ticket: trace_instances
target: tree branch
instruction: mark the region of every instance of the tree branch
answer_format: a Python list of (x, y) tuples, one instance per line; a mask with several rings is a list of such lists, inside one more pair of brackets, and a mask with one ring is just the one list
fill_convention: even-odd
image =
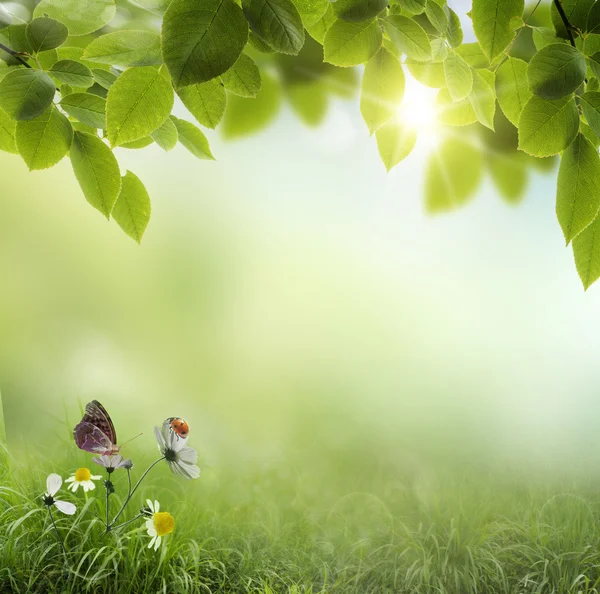
[(0, 49), (10, 55), (23, 65), (28, 68), (32, 68), (32, 67), (27, 61), (22, 58), (21, 57), (19, 53), (13, 50), (2, 44), (0, 44)]
[(569, 22), (565, 12), (560, 1), (561, 0), (554, 0), (554, 3), (566, 29), (570, 42), (573, 47), (576, 47), (575, 40), (572, 33), (573, 28)]

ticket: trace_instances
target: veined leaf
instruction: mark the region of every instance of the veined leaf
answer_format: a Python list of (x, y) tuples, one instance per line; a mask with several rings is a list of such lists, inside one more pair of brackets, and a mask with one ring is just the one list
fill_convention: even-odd
[(295, 3), (297, 9), (301, 17), (305, 27), (308, 27), (316, 24), (323, 16), (327, 11), (330, 6), (329, 0), (296, 0)]
[(572, 243), (575, 262), (577, 270), (586, 291), (600, 276), (600, 218), (596, 218), (592, 223), (581, 232), (578, 236), (574, 238)]
[(445, 88), (446, 84), (443, 63), (436, 63), (420, 62), (409, 59), (406, 60), (406, 65), (411, 75), (423, 85), (433, 88)]
[(428, 163), (426, 174), (426, 208), (428, 212), (434, 213), (452, 210), (466, 203), (473, 195), (479, 184), (483, 171), (483, 160), (481, 151), (466, 140), (455, 138), (451, 138), (444, 141), (437, 150), (431, 156)]
[(90, 69), (85, 65), (73, 60), (60, 60), (51, 67), (49, 72), (53, 77), (63, 83), (71, 85), (75, 87), (88, 88), (93, 84), (94, 80)]
[(579, 133), (575, 139), (565, 151), (562, 156), (558, 174), (556, 209), (557, 217), (563, 231), (567, 244), (595, 219), (600, 207), (600, 157), (597, 150), (583, 134)]
[(523, 108), (532, 95), (527, 82), (527, 62), (516, 58), (508, 57), (506, 61), (501, 64), (497, 70), (496, 75), (496, 90), (499, 104), (502, 110), (511, 123), (518, 127), (519, 118)]
[(448, 28), (446, 33), (448, 41), (451, 47), (456, 48), (462, 44), (463, 40), (463, 32), (459, 16), (451, 8), (446, 5), (445, 7), (448, 17)]
[(51, 105), (55, 92), (55, 87), (53, 81), (45, 72), (39, 70), (19, 68), (10, 72), (0, 81), (0, 108), (13, 119), (20, 120), (32, 119), (43, 113)]
[(449, 24), (448, 17), (443, 7), (435, 0), (427, 0), (425, 11), (425, 14), (432, 26), (436, 29), (438, 33), (445, 34)]
[(63, 23), (54, 19), (47, 17), (40, 17), (32, 20), (27, 27), (27, 38), (32, 48), (35, 53), (56, 48), (63, 44), (66, 40), (68, 36), (68, 29)]
[(485, 54), (492, 60), (502, 53), (512, 40), (515, 34), (511, 27), (511, 18), (523, 16), (524, 6), (524, 0), (473, 0), (471, 15), (475, 34)]
[(550, 101), (533, 95), (524, 106), (519, 121), (519, 149), (533, 156), (540, 157), (546, 157), (560, 153), (567, 148), (576, 137), (579, 126), (579, 115), (576, 104), (575, 99), (566, 97), (558, 100)]
[(116, 146), (137, 140), (149, 135), (162, 125), (171, 112), (174, 101), (174, 95), (172, 87), (162, 71), (149, 66), (128, 68), (113, 84), (108, 91), (106, 112), (107, 120), (107, 136), (112, 146)]
[(81, 122), (95, 129), (106, 129), (106, 100), (96, 95), (85, 93), (75, 93), (66, 96), (61, 100), (60, 105), (64, 111)]
[(404, 72), (398, 59), (382, 47), (365, 66), (362, 82), (360, 107), (362, 116), (368, 127), (370, 133), (372, 134), (392, 117), (399, 107), (404, 94), (405, 82)]
[(306, 30), (310, 36), (322, 45), (324, 43), (325, 35), (329, 29), (337, 19), (330, 2), (328, 1), (328, 8), (321, 18), (312, 25), (306, 25)]
[(382, 44), (382, 33), (376, 21), (366, 21), (359, 23), (354, 23), (338, 20), (330, 27), (325, 36), (324, 45), (324, 61), (342, 67), (354, 66), (368, 61), (378, 51)]
[(200, 159), (209, 160), (215, 160), (211, 152), (208, 141), (200, 129), (191, 123), (173, 116), (170, 116), (177, 129), (179, 142), (195, 156)]
[(430, 41), (427, 34), (421, 26), (413, 20), (399, 15), (394, 15), (380, 19), (383, 23), (385, 30), (394, 44), (396, 45), (401, 52), (406, 54), (408, 58), (419, 61), (427, 61), (432, 59), (432, 50)]
[(53, 105), (35, 119), (19, 121), (16, 127), (16, 145), (20, 154), (30, 170), (37, 170), (49, 168), (57, 164), (68, 153), (73, 137), (73, 130), (69, 120)]
[(529, 63), (527, 70), (527, 77), (530, 90), (535, 94), (545, 99), (558, 99), (570, 94), (576, 90), (584, 80), (586, 73), (586, 64), (585, 57), (574, 47), (561, 43), (554, 43), (546, 46), (536, 53)]
[(278, 52), (297, 55), (304, 44), (304, 26), (301, 17), (292, 0), (246, 0), (243, 4), (244, 14), (252, 30), (271, 47)]
[(397, 121), (389, 121), (377, 130), (376, 137), (379, 154), (388, 172), (409, 155), (416, 143), (417, 133), (415, 129), (407, 126), (401, 122)]
[(63, 23), (67, 26), (70, 35), (77, 36), (89, 34), (101, 28), (111, 21), (115, 14), (115, 5), (114, 0), (41, 0), (34, 10), (34, 17), (42, 17), (46, 15)]
[(232, 0), (172, 0), (163, 18), (162, 33), (162, 45), (163, 59), (169, 70), (175, 86), (179, 88), (193, 84), (201, 83), (221, 75), (225, 72), (236, 62), (248, 40), (248, 25), (241, 8)]
[(444, 69), (447, 86), (451, 96), (454, 101), (460, 101), (468, 96), (473, 87), (473, 75), (470, 66), (458, 55), (450, 53), (444, 62)]
[(389, 0), (336, 0), (332, 4), (335, 14), (341, 19), (352, 22), (359, 22), (371, 19), (375, 17), (385, 9)]
[(427, 0), (399, 0), (399, 5), (405, 13), (412, 15), (416, 15), (421, 14), (425, 11)]
[(151, 134), (152, 139), (165, 151), (170, 151), (176, 146), (178, 139), (178, 135), (177, 128), (171, 118), (167, 118), (163, 124)]
[(117, 75), (111, 72), (100, 69), (92, 69), (91, 71), (95, 81), (102, 87), (107, 90), (109, 89), (118, 77)]
[(438, 114), (438, 119), (443, 125), (452, 126), (464, 126), (472, 124), (477, 121), (477, 116), (469, 99), (468, 98), (458, 102), (453, 102), (450, 96), (448, 89), (444, 88), (439, 91), (436, 100), (436, 110)]
[(75, 175), (86, 198), (91, 205), (109, 218), (120, 190), (121, 178), (118, 163), (111, 150), (101, 139), (88, 133), (76, 131), (71, 145), (70, 156)]
[(15, 143), (15, 134), (17, 121), (9, 117), (4, 111), (0, 110), (0, 150), (11, 153), (19, 154)]
[[(588, 15), (595, 0), (560, 0), (563, 9), (570, 25), (584, 31), (586, 28)], [(558, 34), (562, 37), (567, 37), (566, 30), (562, 19), (553, 1), (550, 6), (551, 10), (551, 16), (552, 22)]]
[(124, 30), (106, 34), (96, 38), (86, 47), (83, 56), (86, 60), (113, 66), (131, 66), (160, 65), (162, 61), (159, 35), (150, 31), (136, 30)]
[(583, 94), (580, 99), (580, 103), (585, 117), (589, 125), (595, 133), (596, 135), (600, 135), (600, 92), (595, 91), (591, 91)]
[(125, 176), (122, 177), (120, 193), (114, 206), (112, 213), (114, 219), (125, 233), (139, 244), (149, 222), (151, 213), (151, 205), (149, 196), (145, 187), (139, 178), (130, 171), (127, 171)]
[(178, 90), (178, 94), (185, 106), (201, 125), (214, 129), (221, 120), (224, 114), (226, 105), (226, 95), (225, 90), (219, 79), (214, 79), (205, 83), (187, 86)]
[(485, 68), (489, 66), (489, 60), (481, 49), (479, 43), (475, 42), (473, 43), (469, 43), (463, 44), (456, 48), (455, 52), (463, 58), (468, 64), (474, 68)]
[(484, 78), (482, 73), (490, 72), (485, 70), (472, 70), (473, 80), (473, 87), (468, 97), (478, 121), (489, 129), (494, 130), (494, 119), (496, 100), (494, 88), (494, 83), (491, 84)]
[(538, 51), (544, 47), (551, 44), (560, 43), (568, 43), (568, 41), (562, 38), (556, 36), (556, 33), (554, 29), (543, 27), (534, 27), (532, 34), (533, 41), (535, 46)]
[(242, 53), (234, 65), (221, 76), (221, 79), (225, 88), (236, 95), (243, 97), (255, 97), (260, 90), (261, 86), (261, 78), (259, 70), (254, 61), (247, 54)]

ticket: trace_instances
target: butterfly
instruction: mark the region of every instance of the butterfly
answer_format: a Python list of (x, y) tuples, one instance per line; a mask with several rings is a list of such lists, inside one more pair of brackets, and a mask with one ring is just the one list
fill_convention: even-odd
[(115, 429), (112, 421), (107, 411), (97, 400), (93, 400), (86, 405), (85, 412), (81, 422), (77, 424), (73, 431), (76, 444), (79, 448), (88, 452), (103, 455), (112, 455), (118, 453), (120, 448), (117, 445), (117, 438)]

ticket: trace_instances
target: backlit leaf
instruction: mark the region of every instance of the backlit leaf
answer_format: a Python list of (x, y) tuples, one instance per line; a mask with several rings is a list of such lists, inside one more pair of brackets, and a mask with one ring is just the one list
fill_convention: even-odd
[(200, 159), (211, 160), (215, 160), (210, 150), (208, 141), (200, 129), (191, 123), (173, 116), (170, 116), (177, 129), (178, 133), (179, 142), (195, 156)]
[(221, 76), (223, 84), (227, 90), (241, 97), (255, 97), (261, 87), (261, 78), (259, 70), (254, 61), (247, 54), (242, 53), (234, 65)]
[(382, 42), (382, 34), (377, 21), (366, 21), (358, 23), (354, 23), (338, 20), (330, 27), (325, 36), (324, 45), (324, 61), (342, 67), (354, 66), (368, 61), (380, 49)]
[(502, 53), (511, 42), (515, 34), (511, 27), (511, 18), (523, 16), (524, 6), (524, 0), (473, 0), (471, 15), (473, 23), (473, 29), (484, 53), (492, 60)]
[(600, 218), (597, 218), (576, 237), (573, 240), (572, 244), (576, 268), (586, 291), (600, 276)]
[(106, 100), (93, 94), (85, 93), (75, 93), (65, 96), (60, 102), (61, 108), (67, 113), (81, 122), (95, 129), (102, 129), (106, 128)]
[(252, 30), (271, 47), (275, 50), (282, 53), (297, 55), (304, 44), (304, 25), (301, 17), (292, 0), (246, 0), (243, 4), (244, 14)]
[(536, 53), (529, 63), (527, 70), (527, 77), (530, 90), (535, 94), (546, 99), (558, 99), (570, 94), (576, 90), (585, 79), (586, 71), (586, 64), (585, 57), (575, 48), (569, 45), (561, 43), (554, 43), (546, 46)]
[(144, 185), (138, 177), (130, 171), (127, 171), (125, 176), (122, 177), (121, 188), (112, 212), (112, 216), (124, 232), (138, 243), (140, 243), (150, 219), (151, 211), (151, 205), (149, 195)]
[(426, 33), (420, 25), (413, 20), (399, 15), (393, 15), (382, 19), (385, 30), (389, 37), (402, 53), (406, 54), (409, 58), (419, 61), (427, 61), (431, 59), (432, 55), (432, 50), (430, 41)]
[(13, 119), (20, 120), (32, 119), (43, 113), (51, 105), (55, 92), (55, 87), (51, 78), (45, 72), (38, 70), (21, 68), (9, 72), (0, 82), (0, 108)]
[(151, 134), (152, 139), (165, 151), (170, 151), (176, 146), (178, 139), (178, 135), (177, 128), (171, 118), (167, 118), (161, 126)]
[(377, 130), (376, 137), (379, 154), (388, 172), (409, 155), (415, 145), (417, 137), (417, 131), (413, 128), (408, 126), (402, 122), (393, 120), (385, 124)]
[(48, 17), (40, 17), (32, 20), (27, 27), (27, 38), (34, 52), (39, 52), (56, 48), (63, 44), (66, 40), (69, 32), (66, 26), (59, 21)]
[(454, 101), (459, 101), (467, 97), (473, 88), (473, 76), (471, 68), (460, 56), (450, 53), (444, 62), (444, 69), (447, 86), (451, 96)]
[(518, 126), (520, 114), (524, 106), (532, 95), (527, 82), (527, 62), (516, 58), (508, 57), (506, 61), (501, 64), (497, 70), (496, 77), (496, 89), (498, 101), (502, 110), (506, 116), (513, 125)]
[(160, 65), (162, 61), (159, 35), (150, 31), (136, 30), (124, 30), (102, 35), (93, 40), (85, 49), (83, 57), (89, 61), (116, 66), (127, 66)]
[(90, 69), (85, 65), (73, 60), (60, 60), (51, 67), (49, 72), (54, 78), (63, 83), (78, 87), (87, 88), (93, 84), (94, 80)]
[(178, 94), (185, 106), (201, 125), (211, 128), (215, 128), (222, 118), (224, 114), (226, 105), (226, 95), (225, 90), (219, 79), (214, 79), (205, 83), (187, 86), (179, 90)]
[(41, 0), (34, 10), (34, 17), (42, 17), (46, 15), (63, 23), (67, 26), (70, 35), (76, 36), (89, 34), (101, 28), (112, 20), (116, 11), (114, 0)]

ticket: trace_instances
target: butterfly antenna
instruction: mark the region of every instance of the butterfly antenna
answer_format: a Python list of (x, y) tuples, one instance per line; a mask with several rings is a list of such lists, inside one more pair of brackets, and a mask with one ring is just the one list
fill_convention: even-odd
[(142, 432), (137, 435), (131, 438), (119, 446), (122, 447), (127, 444), (144, 434)]

